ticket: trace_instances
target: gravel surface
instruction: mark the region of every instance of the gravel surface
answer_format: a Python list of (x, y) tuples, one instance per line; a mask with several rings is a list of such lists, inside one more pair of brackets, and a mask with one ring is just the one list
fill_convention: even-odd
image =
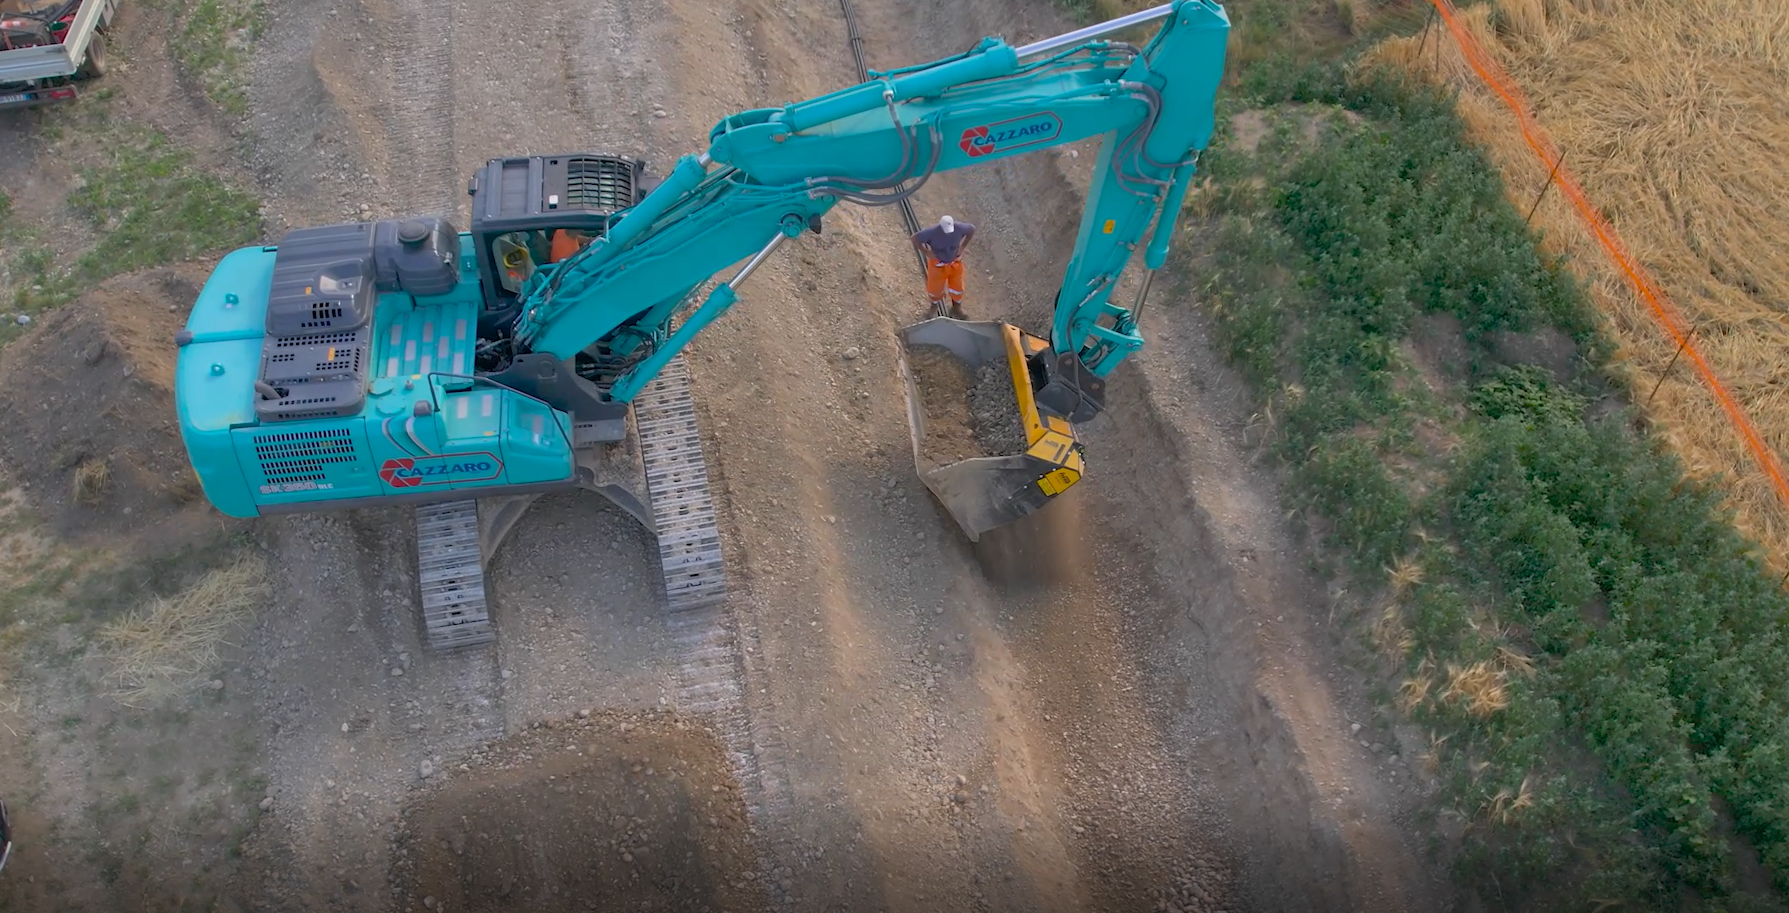
[(975, 437), (986, 455), (1006, 455), (1024, 452), (1028, 445), (1025, 427), (1018, 410), (1016, 393), (1009, 365), (1003, 360), (995, 360), (984, 365), (976, 372), (975, 383), (967, 392), (970, 410), (974, 418)]

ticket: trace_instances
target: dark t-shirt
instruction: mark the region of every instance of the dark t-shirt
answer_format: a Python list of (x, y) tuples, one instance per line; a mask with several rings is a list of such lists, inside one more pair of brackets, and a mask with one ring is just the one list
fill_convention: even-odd
[(932, 255), (941, 262), (949, 263), (957, 259), (962, 243), (972, 236), (976, 230), (974, 224), (956, 220), (953, 226), (954, 231), (946, 234), (941, 227), (934, 225), (917, 233), (917, 240), (923, 245), (929, 245)]

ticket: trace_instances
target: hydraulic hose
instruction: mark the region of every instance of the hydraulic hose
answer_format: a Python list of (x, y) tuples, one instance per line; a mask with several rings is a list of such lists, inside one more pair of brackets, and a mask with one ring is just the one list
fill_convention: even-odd
[[(857, 22), (851, 0), (838, 0), (846, 22), (847, 32), (854, 58), (855, 65), (860, 81), (866, 81), (871, 78), (863, 53), (863, 40)], [(905, 228), (910, 238), (920, 230), (917, 219), (909, 199), (911, 191), (896, 201)], [(916, 265), (924, 272), (925, 264), (923, 254), (915, 250)], [(974, 50), (969, 50), (952, 59), (958, 60), (966, 59)], [(883, 79), (895, 74), (879, 74)]]

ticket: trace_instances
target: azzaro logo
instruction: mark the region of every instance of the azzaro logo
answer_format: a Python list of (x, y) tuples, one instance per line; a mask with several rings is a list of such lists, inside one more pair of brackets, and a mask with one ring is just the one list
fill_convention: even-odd
[(1063, 127), (1060, 119), (1051, 112), (1037, 114), (966, 128), (959, 138), (959, 146), (969, 157), (978, 157), (1045, 142), (1060, 136)]
[(398, 488), (407, 488), (454, 483), (485, 481), (496, 478), (501, 471), (502, 463), (491, 453), (473, 453), (469, 454), (455, 454), (421, 458), (388, 459), (380, 468), (379, 475), (388, 485)]

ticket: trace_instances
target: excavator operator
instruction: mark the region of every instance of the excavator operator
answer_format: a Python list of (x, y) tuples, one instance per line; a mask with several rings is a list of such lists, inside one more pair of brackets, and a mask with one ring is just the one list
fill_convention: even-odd
[(590, 243), (592, 239), (587, 235), (574, 229), (555, 229), (552, 233), (548, 263), (557, 263), (569, 257)]
[(914, 247), (925, 256), (926, 270), (926, 288), (935, 313), (943, 315), (943, 301), (948, 294), (951, 303), (949, 317), (960, 320), (966, 319), (962, 306), (965, 272), (961, 254), (966, 249), (976, 230), (972, 223), (957, 221), (949, 214), (941, 216), (938, 224), (915, 233), (910, 237)]

